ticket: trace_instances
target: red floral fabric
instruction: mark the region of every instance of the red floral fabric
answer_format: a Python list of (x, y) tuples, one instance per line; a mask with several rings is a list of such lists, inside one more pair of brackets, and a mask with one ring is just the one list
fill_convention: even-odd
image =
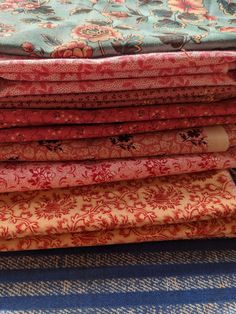
[(236, 86), (236, 70), (229, 73), (219, 74), (205, 74), (199, 75), (197, 74), (159, 77), (159, 76), (143, 78), (144, 77), (136, 78), (126, 78), (120, 79), (114, 78), (95, 81), (94, 80), (80, 81), (67, 81), (63, 82), (59, 81), (54, 82), (26, 81), (11, 81), (2, 79), (0, 82), (0, 97), (23, 95), (59, 94), (82, 93), (116, 91), (123, 91), (141, 89), (151, 89), (171, 87), (216, 86), (225, 86), (229, 85)]
[(140, 227), (141, 228), (128, 228), (120, 229), (89, 232), (71, 233), (42, 236), (35, 236), (12, 239), (10, 240), (0, 239), (0, 251), (11, 251), (28, 250), (45, 249), (92, 246), (118, 244), (158, 241), (190, 239), (215, 238), (224, 238), (222, 237), (232, 238), (236, 237), (236, 217), (235, 216), (228, 218), (216, 219), (186, 223), (161, 225)]
[(50, 95), (41, 95), (0, 97), (0, 108), (98, 108), (131, 106), (174, 103), (209, 102), (224, 100), (236, 97), (236, 93), (235, 86), (202, 86), (198, 87), (166, 88), (159, 89), (137, 90), (91, 93), (69, 94), (58, 95), (56, 94)]
[[(191, 69), (195, 69), (194, 74), (198, 71), (205, 73), (219, 72), (235, 69), (236, 63), (236, 51), (197, 51), (179, 52), (150, 53), (135, 55), (126, 55), (113, 57), (109, 57), (97, 59), (85, 59), (81, 58), (77, 59), (66, 58), (60, 59), (43, 59), (5, 55), (0, 55), (0, 77), (5, 78), (10, 77), (17, 81), (21, 80), (46, 81), (54, 80), (60, 74), (59, 81), (67, 80), (72, 75), (76, 75), (76, 81), (80, 81), (84, 79), (100, 80), (104, 78), (108, 78), (133, 76), (132, 73), (139, 73), (142, 77), (146, 77), (148, 72), (156, 73), (156, 76), (174, 76), (189, 73), (193, 73)], [(200, 70), (205, 68), (205, 72)]]
[(214, 171), (204, 173), (166, 177), (142, 180), (130, 181), (96, 185), (91, 187), (85, 186), (79, 188), (43, 191), (35, 191), (20, 193), (8, 193), (0, 195), (0, 201), (2, 209), (0, 213), (0, 250), (11, 250), (35, 248), (62, 247), (66, 246), (123, 243), (127, 242), (187, 238), (193, 238), (209, 236), (235, 236), (236, 194), (235, 185), (228, 171)]
[(130, 134), (159, 131), (202, 126), (209, 126), (223, 124), (233, 124), (236, 120), (236, 115), (231, 115), (229, 116), (215, 116), (191, 118), (185, 119), (154, 120), (150, 121), (125, 122), (121, 123), (105, 124), (83, 125), (47, 126), (14, 128), (4, 129), (0, 129), (0, 143), (11, 143), (35, 141), (62, 140), (67, 140), (87, 138), (92, 138), (114, 136), (125, 134)]
[(218, 152), (227, 150), (231, 146), (236, 146), (236, 125), (224, 125), (225, 126), (202, 127), (197, 127), (189, 129), (182, 129), (167, 131), (136, 134), (127, 134), (109, 137), (93, 138), (75, 140), (59, 141), (61, 140), (49, 141), (44, 140), (40, 141), (16, 143), (4, 143), (0, 144), (0, 160), (37, 161), (50, 161), (107, 159), (137, 157), (164, 155), (212, 152)]
[(234, 99), (215, 103), (195, 104), (181, 104), (146, 106), (115, 108), (109, 108), (89, 110), (83, 109), (74, 110), (72, 109), (61, 110), (39, 109), (0, 109), (0, 128), (6, 128), (24, 126), (51, 125), (64, 124), (89, 124), (110, 123), (139, 121), (144, 121), (172, 119), (177, 119), (193, 117), (211, 116), (230, 115), (236, 115), (236, 98)]
[(161, 157), (153, 157), (126, 159), (117, 159), (100, 161), (80, 162), (51, 162), (5, 163), (0, 163), (0, 193), (19, 191), (41, 190), (79, 186), (126, 180), (144, 179), (145, 178), (196, 172), (218, 169), (236, 168), (236, 147), (234, 147), (223, 153), (196, 154), (176, 155)]

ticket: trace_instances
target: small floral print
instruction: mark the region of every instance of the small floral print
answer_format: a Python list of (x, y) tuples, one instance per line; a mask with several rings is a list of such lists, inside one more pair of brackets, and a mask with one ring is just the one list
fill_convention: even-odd
[(65, 215), (69, 213), (72, 209), (76, 208), (76, 202), (73, 198), (68, 195), (63, 196), (65, 197), (61, 197), (57, 194), (55, 192), (52, 196), (52, 198), (48, 199), (47, 197), (43, 197), (39, 200), (38, 204), (35, 208), (35, 212), (38, 219), (43, 218), (49, 220), (51, 220), (55, 218), (60, 218)]
[(180, 201), (184, 199), (184, 195), (178, 190), (177, 190), (173, 187), (168, 187), (166, 190), (165, 188), (160, 186), (160, 187), (155, 189), (155, 190), (151, 188), (147, 189), (145, 193), (144, 194), (144, 198), (151, 207), (163, 210), (174, 209), (175, 207), (180, 205)]

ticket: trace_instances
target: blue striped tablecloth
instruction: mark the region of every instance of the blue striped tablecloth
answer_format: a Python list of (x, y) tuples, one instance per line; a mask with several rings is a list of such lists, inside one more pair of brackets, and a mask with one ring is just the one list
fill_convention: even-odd
[(187, 314), (205, 313), (210, 314), (229, 314), (236, 313), (236, 239), (226, 240), (183, 241), (139, 244), (117, 246), (58, 250), (10, 253), (0, 253), (0, 313), (19, 313), (23, 314), (36, 313), (60, 314), (64, 313), (129, 314), (152, 314), (156, 313)]

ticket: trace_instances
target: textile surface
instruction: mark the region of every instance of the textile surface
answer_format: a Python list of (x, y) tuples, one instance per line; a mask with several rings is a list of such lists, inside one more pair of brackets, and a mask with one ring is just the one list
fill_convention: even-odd
[(45, 2), (1, 0), (0, 5), (1, 31), (0, 52), (20, 55), (25, 54), (37, 57), (75, 57), (86, 58), (125, 54), (129, 54), (180, 50), (184, 48), (188, 50), (212, 50), (223, 47), (227, 49), (235, 47), (235, 2), (222, 0), (213, 1), (193, 0), (184, 1), (178, 0), (148, 1), (116, 0), (99, 0), (81, 1), (79, 6), (76, 0), (68, 1), (50, 0)]
[(234, 237), (236, 230), (236, 194), (235, 183), (227, 170), (155, 178), (143, 180), (127, 181), (89, 186), (82, 186), (77, 188), (42, 191), (32, 191), (1, 194), (0, 201), (2, 210), (0, 214), (0, 250), (14, 250), (96, 245), (163, 240), (200, 238), (205, 237)]
[(159, 104), (205, 102), (210, 102), (230, 99), (236, 97), (235, 86), (201, 86), (199, 87), (165, 88), (161, 89), (142, 90), (107, 92), (72, 94), (63, 94), (40, 95), (4, 97), (0, 97), (0, 108), (101, 108), (118, 107)]
[(222, 152), (227, 150), (231, 147), (236, 146), (236, 125), (224, 125), (220, 126), (198, 128), (182, 129), (158, 132), (134, 134), (127, 134), (116, 136), (62, 141), (58, 140), (52, 141), (43, 140), (41, 141), (14, 143), (0, 143), (0, 160), (5, 161), (66, 161), (73, 160), (77, 161), (84, 160), (94, 160), (136, 157), (147, 157), (165, 155), (192, 154), (216, 152)]
[[(42, 190), (97, 184), (107, 182), (141, 179), (154, 177), (180, 174), (185, 173), (199, 172), (216, 169), (226, 169), (236, 167), (236, 146), (223, 153), (194, 154), (176, 155), (160, 157), (148, 157), (144, 158), (120, 159), (74, 162), (70, 161), (66, 162), (22, 162), (20, 163), (16, 162), (0, 163), (0, 193), (19, 191)], [(34, 160), (34, 152), (31, 152), (30, 158)]]
[(73, 314), (77, 313), (90, 314), (137, 314), (151, 314), (156, 313), (167, 314), (171, 313), (176, 314), (236, 314), (236, 256), (235, 239), (219, 239), (217, 240), (180, 241), (124, 245), (120, 246), (98, 247), (11, 253), (0, 253), (0, 312), (6, 314)]

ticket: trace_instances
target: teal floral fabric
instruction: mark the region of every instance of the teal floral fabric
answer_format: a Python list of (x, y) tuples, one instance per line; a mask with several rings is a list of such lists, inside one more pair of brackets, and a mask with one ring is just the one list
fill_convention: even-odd
[(129, 54), (170, 51), (191, 50), (236, 49), (236, 2), (232, 0), (0, 0), (0, 53), (19, 55), (26, 55), (31, 57), (62, 58), (91, 58)]

